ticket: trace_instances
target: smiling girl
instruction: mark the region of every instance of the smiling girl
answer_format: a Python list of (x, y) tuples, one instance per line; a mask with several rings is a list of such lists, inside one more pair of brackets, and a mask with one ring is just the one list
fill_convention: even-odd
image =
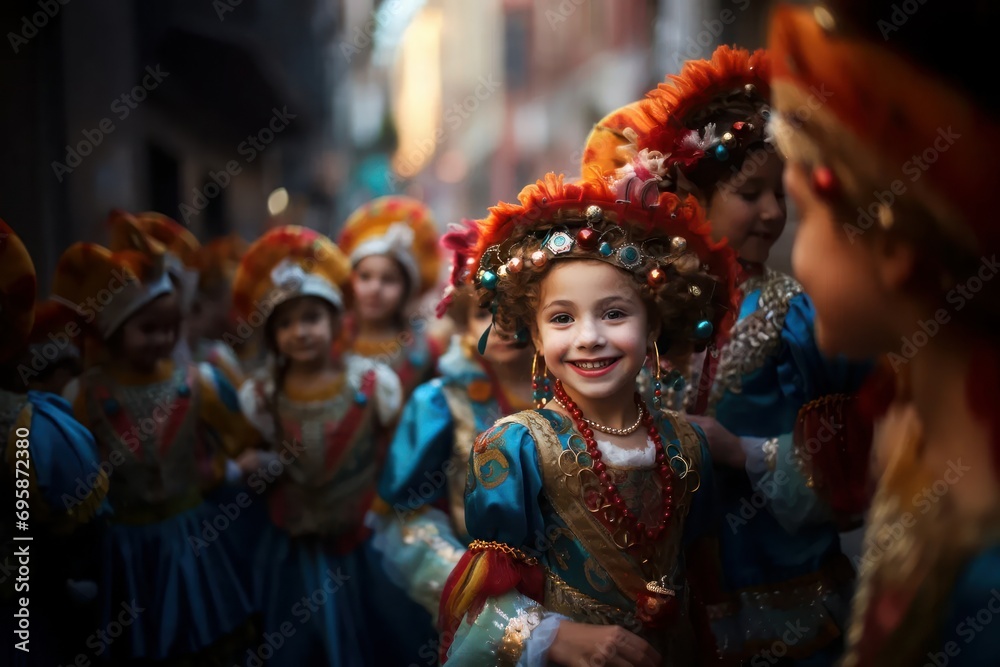
[[(692, 648), (682, 548), (707, 519), (705, 488), (712, 488), (705, 441), (676, 414), (651, 409), (636, 393), (636, 378), (646, 361), (662, 354), (683, 358), (694, 343), (708, 341), (729, 312), (731, 253), (708, 240), (706, 226), (696, 203), (666, 193), (651, 201), (621, 199), (601, 181), (567, 184), (552, 174), (521, 192), (518, 204), (498, 204), (479, 225), (481, 238), (473, 254), (478, 302), (494, 311), (498, 329), (533, 338), (537, 350), (532, 381), (540, 408), (506, 417), (478, 438), (471, 454), (465, 508), (471, 547), (450, 577), (441, 607), (442, 659), (454, 664), (577, 663), (613, 652), (621, 665), (686, 664)], [(661, 351), (655, 341), (670, 341)]]
[(437, 285), (440, 263), (437, 245), (437, 232), (430, 209), (423, 202), (407, 197), (394, 195), (376, 199), (362, 206), (348, 217), (337, 243), (350, 258), (352, 266), (350, 289), (353, 300), (353, 311), (344, 329), (344, 341), (352, 353), (389, 365), (397, 374), (403, 384), (404, 396), (408, 397), (416, 386), (428, 380), (434, 375), (441, 345), (428, 334), (430, 314), (414, 310), (422, 296)]
[[(737, 252), (740, 295), (739, 319), (722, 347), (708, 347), (684, 373), (689, 381), (670, 401), (683, 407), (705, 431), (717, 468), (722, 512), (719, 539), (727, 600), (711, 612), (720, 650), (733, 660), (748, 660), (780, 641), (787, 622), (802, 618), (809, 629), (786, 652), (793, 664), (830, 665), (840, 654), (854, 572), (840, 549), (839, 528), (854, 521), (863, 508), (870, 428), (855, 415), (855, 393), (866, 378), (871, 364), (824, 356), (815, 342), (813, 305), (794, 279), (765, 266), (771, 250), (786, 225), (782, 163), (769, 134), (770, 58), (764, 53), (722, 46), (707, 60), (691, 61), (642, 100), (610, 114), (594, 128), (585, 151), (584, 169), (616, 169), (612, 179), (617, 189), (640, 182), (658, 190), (692, 194), (705, 206), (714, 239), (724, 240)], [(844, 452), (845, 474), (830, 478), (821, 490), (808, 475), (794, 443), (821, 443), (826, 451)]]
[[(263, 327), (272, 363), (244, 383), (239, 397), (247, 415), (268, 445), (265, 451), (244, 457), (241, 463), (255, 492), (265, 494), (270, 515), (257, 535), (254, 590), (266, 635), (284, 634), (286, 641), (273, 651), (272, 665), (372, 665), (374, 644), (372, 606), (387, 601), (369, 598), (368, 589), (376, 576), (377, 555), (372, 551), (364, 517), (374, 498), (379, 465), (401, 404), (399, 380), (389, 368), (352, 354), (335, 356), (332, 351), (345, 306), (342, 290), (351, 272), (348, 259), (327, 237), (304, 227), (289, 226), (272, 229), (256, 241), (243, 257), (234, 282), (234, 305), (243, 318), (258, 310), (270, 313)], [(281, 629), (294, 627), (293, 635)]]

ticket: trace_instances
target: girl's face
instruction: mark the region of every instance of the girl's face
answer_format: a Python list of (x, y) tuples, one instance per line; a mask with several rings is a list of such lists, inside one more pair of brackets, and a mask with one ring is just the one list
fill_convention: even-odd
[(742, 259), (750, 262), (763, 263), (767, 260), (770, 250), (783, 231), (786, 221), (786, 211), (781, 160), (773, 151), (762, 149), (749, 153), (741, 170), (717, 186), (708, 203), (707, 213), (715, 240), (727, 238), (730, 245)]
[(896, 316), (890, 306), (891, 294), (884, 289), (869, 240), (848, 235), (849, 227), (836, 219), (834, 210), (812, 190), (807, 169), (799, 163), (789, 162), (785, 168), (785, 185), (800, 217), (792, 255), (793, 271), (812, 301), (816, 311), (815, 333), (818, 346), (828, 354), (842, 353), (853, 357), (866, 358), (899, 345), (892, 321)]
[[(487, 340), (487, 345), (483, 358), (492, 365), (515, 365), (526, 364), (530, 359), (533, 353), (531, 345), (527, 343), (516, 343), (514, 337), (494, 326)], [(492, 320), (492, 312), (487, 308), (481, 308), (473, 306), (469, 310), (466, 334), (475, 347)]]
[(123, 324), (118, 336), (120, 343), (117, 347), (123, 361), (134, 370), (144, 373), (152, 372), (160, 361), (171, 357), (178, 340), (181, 318), (179, 299), (175, 291), (159, 297), (139, 310)]
[(329, 357), (332, 344), (340, 329), (340, 317), (326, 302), (318, 298), (307, 296), (293, 299), (278, 306), (272, 315), (274, 340), (279, 354), (284, 356), (292, 363), (300, 365), (324, 365)]
[(406, 279), (401, 265), (393, 258), (382, 255), (373, 255), (364, 258), (358, 262), (352, 274), (352, 288), (355, 299), (355, 308), (360, 319), (365, 322), (385, 322), (398, 316), (405, 303)]
[(542, 351), (548, 371), (563, 383), (566, 392), (586, 410), (586, 405), (605, 400), (632, 402), (636, 378), (644, 363), (647, 349), (655, 338), (655, 332), (651, 331), (646, 308), (632, 279), (621, 270), (601, 261), (575, 259), (556, 262), (542, 281), (536, 318), (537, 332), (536, 347)]

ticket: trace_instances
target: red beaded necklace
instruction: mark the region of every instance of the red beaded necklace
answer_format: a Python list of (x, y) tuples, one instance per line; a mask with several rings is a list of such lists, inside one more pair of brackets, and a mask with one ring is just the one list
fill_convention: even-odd
[(673, 511), (673, 486), (674, 472), (669, 463), (663, 442), (652, 416), (648, 410), (644, 411), (644, 421), (649, 437), (653, 441), (656, 452), (655, 461), (661, 482), (662, 508), (658, 524), (654, 527), (648, 527), (642, 522), (638, 521), (634, 513), (628, 508), (617, 487), (608, 474), (592, 430), (585, 421), (582, 411), (566, 393), (560, 380), (555, 381), (554, 396), (571, 413), (577, 429), (584, 438), (588, 453), (593, 462), (592, 466), (602, 485), (601, 492), (604, 499), (620, 511), (622, 515), (621, 522), (627, 532), (637, 536), (636, 543), (646, 540), (652, 542), (660, 539), (665, 532)]

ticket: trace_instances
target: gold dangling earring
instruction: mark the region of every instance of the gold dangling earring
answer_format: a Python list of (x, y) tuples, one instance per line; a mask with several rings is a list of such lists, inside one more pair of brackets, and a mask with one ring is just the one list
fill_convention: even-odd
[(547, 375), (547, 370), (544, 362), (544, 358), (540, 352), (536, 352), (533, 358), (532, 367), (532, 381), (533, 397), (536, 409), (542, 409), (553, 396), (551, 382)]
[(653, 402), (654, 410), (659, 411), (662, 409), (662, 382), (661, 373), (662, 375), (661, 362), (657, 344), (654, 340), (653, 345), (653, 361), (654, 365), (653, 380)]

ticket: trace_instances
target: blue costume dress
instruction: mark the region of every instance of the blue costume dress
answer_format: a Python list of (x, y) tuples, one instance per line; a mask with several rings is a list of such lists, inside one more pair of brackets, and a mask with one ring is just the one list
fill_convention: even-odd
[[(711, 516), (711, 468), (704, 436), (671, 413), (658, 414), (658, 427), (675, 471), (674, 487), (675, 510), (662, 538), (634, 545), (613, 519), (616, 510), (605, 504), (584, 440), (565, 416), (545, 409), (521, 412), (504, 419), (478, 438), (471, 456), (465, 518), (471, 536), (476, 539), (448, 581), (442, 606), (443, 658), (450, 665), (543, 664), (561, 621), (623, 626), (645, 637), (663, 656), (665, 664), (694, 664), (693, 632), (689, 618), (684, 549)], [(657, 525), (661, 509), (661, 482), (655, 467), (652, 446), (630, 462), (615, 462), (610, 455), (611, 445), (600, 444), (605, 466), (627, 506), (647, 525)], [(676, 591), (674, 614), (654, 628), (648, 615), (663, 607), (652, 601), (656, 581)]]
[[(793, 438), (804, 407), (829, 405), (829, 397), (844, 398), (858, 390), (873, 366), (823, 356), (816, 345), (813, 327), (815, 315), (811, 302), (792, 278), (770, 270), (744, 281), (739, 320), (717, 361), (707, 411), (740, 439), (748, 458), (745, 469), (717, 468), (721, 509), (718, 533), (726, 601), (713, 611), (713, 627), (721, 651), (733, 657), (786, 657), (802, 665), (830, 665), (841, 654), (855, 572), (840, 549), (838, 517), (825, 498), (816, 492)], [(816, 433), (799, 433), (799, 439), (817, 438), (827, 445), (853, 438), (865, 452), (870, 444), (870, 430), (847, 425), (833, 413)], [(856, 462), (862, 480), (867, 457)], [(789, 622), (797, 630), (789, 635)]]
[[(83, 648), (83, 637), (77, 637), (81, 616), (86, 614), (83, 599), (75, 607), (67, 579), (89, 576), (90, 554), (78, 552), (78, 529), (106, 513), (107, 475), (101, 464), (92, 435), (73, 416), (69, 403), (54, 394), (33, 391), (23, 394), (0, 390), (0, 490), (9, 510), (0, 522), (0, 610), (7, 640), (1, 653), (3, 665), (56, 665)], [(26, 634), (19, 636), (21, 602), (22, 598), (28, 602)]]
[(220, 481), (227, 457), (234, 457), (255, 435), (241, 415), (235, 390), (220, 372), (207, 364), (179, 366), (168, 360), (148, 375), (106, 371), (99, 366), (91, 368), (66, 388), (78, 419), (94, 433), (102, 460), (112, 468), (108, 498), (113, 514), (104, 535), (102, 593), (104, 602), (101, 629), (120, 623), (121, 636), (108, 644), (97, 644), (93, 657), (121, 662), (174, 661), (212, 656), (229, 660), (250, 637), (252, 606), (232, 561), (235, 556), (225, 541), (208, 532), (218, 510), (204, 498)]
[(379, 486), (382, 510), (376, 521), (377, 529), (376, 546), (385, 553), (390, 575), (436, 619), (444, 583), (470, 541), (465, 523), (465, 487), (468, 475), (468, 461), (476, 437), (501, 418), (513, 412), (502, 388), (487, 372), (482, 361), (463, 345), (459, 336), (455, 336), (446, 354), (441, 357), (438, 365), (439, 377), (418, 387), (407, 403), (392, 443)]
[(374, 500), (379, 466), (401, 405), (400, 381), (388, 367), (354, 355), (345, 355), (343, 382), (307, 395), (288, 385), (276, 398), (281, 430), (276, 428), (269, 403), (274, 399), (274, 382), (267, 373), (259, 373), (246, 382), (239, 393), (244, 410), (271, 448), (258, 476), (266, 490), (269, 516), (256, 538), (254, 598), (263, 615), (264, 643), (256, 650), (256, 659), (266, 664), (348, 667), (381, 663), (381, 651), (392, 649), (408, 631), (408, 626), (382, 623), (383, 605), (397, 605), (406, 596), (386, 583), (379, 554), (373, 548), (364, 519)]

